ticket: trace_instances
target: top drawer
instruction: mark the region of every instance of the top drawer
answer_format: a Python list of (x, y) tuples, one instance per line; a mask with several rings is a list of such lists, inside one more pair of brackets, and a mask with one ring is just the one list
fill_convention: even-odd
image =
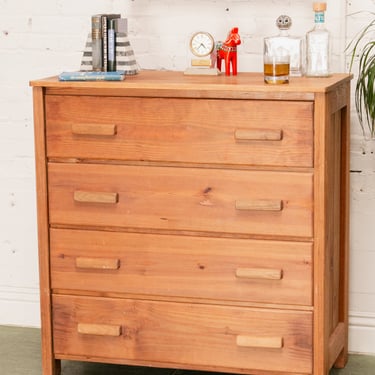
[(234, 100), (117, 97), (60, 96), (46, 96), (47, 150), (48, 158), (85, 158), (106, 160), (153, 161), (184, 163), (287, 166), (311, 167), (313, 163), (313, 102)]

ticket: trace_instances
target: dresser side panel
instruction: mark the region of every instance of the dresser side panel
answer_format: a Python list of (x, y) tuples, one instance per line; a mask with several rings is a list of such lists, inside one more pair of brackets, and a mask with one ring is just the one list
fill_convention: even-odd
[(347, 297), (343, 291), (347, 289), (347, 273), (348, 199), (348, 158), (347, 160), (349, 125), (347, 116), (349, 97), (348, 83), (329, 93), (317, 95), (315, 103), (315, 211), (314, 226), (315, 230), (314, 239), (314, 304), (315, 308), (314, 319), (314, 371), (318, 374), (327, 374), (339, 355), (347, 345)]

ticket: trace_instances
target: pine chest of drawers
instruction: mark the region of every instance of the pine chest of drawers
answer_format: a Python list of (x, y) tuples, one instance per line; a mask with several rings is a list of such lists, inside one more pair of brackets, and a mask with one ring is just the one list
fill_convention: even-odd
[(344, 367), (347, 355), (348, 182), (349, 107), (350, 76), (342, 74), (323, 79), (295, 78), (288, 85), (266, 86), (260, 74), (240, 74), (235, 77), (189, 77), (177, 72), (144, 72), (120, 82), (59, 82), (54, 78), (33, 81), (34, 101), (43, 364), (43, 375), (59, 374), (61, 360), (78, 360), (252, 374), (327, 374), (332, 366)]

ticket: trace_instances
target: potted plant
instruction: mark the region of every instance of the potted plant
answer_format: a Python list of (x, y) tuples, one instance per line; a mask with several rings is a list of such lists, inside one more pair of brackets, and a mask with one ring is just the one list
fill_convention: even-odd
[(358, 75), (355, 90), (355, 105), (359, 120), (359, 122), (365, 135), (369, 132), (371, 138), (375, 140), (375, 54), (375, 42), (374, 38), (375, 28), (375, 13), (370, 12), (374, 17), (350, 43), (347, 48), (350, 50), (351, 57), (350, 66), (350, 72), (357, 56), (359, 58)]

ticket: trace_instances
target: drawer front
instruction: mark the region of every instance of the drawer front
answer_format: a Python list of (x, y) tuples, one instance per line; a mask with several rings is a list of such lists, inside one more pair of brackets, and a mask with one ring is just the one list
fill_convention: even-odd
[(280, 241), (243, 240), (143, 234), (110, 232), (52, 229), (50, 233), (52, 288), (105, 292), (199, 298), (243, 302), (248, 301), (303, 305), (312, 305), (312, 245), (308, 243), (297, 243)]
[(229, 100), (155, 98), (132, 98), (69, 96), (46, 96), (47, 143), (47, 152), (49, 157), (79, 158), (125, 160), (161, 161), (187, 163), (294, 166), (311, 167), (313, 163), (313, 102)]
[(264, 370), (299, 373), (311, 373), (312, 361), (312, 313), (275, 310), (266, 310), (224, 306), (210, 306), (201, 304), (143, 301), (55, 295), (53, 301), (54, 349), (57, 357), (70, 355), (101, 360), (117, 360), (123, 363), (130, 361), (139, 361), (157, 364), (212, 366), (230, 369)]
[(312, 211), (313, 177), (312, 173), (298, 173), (182, 168), (146, 167), (135, 166), (71, 164), (50, 163), (48, 169), (50, 221), (52, 225), (58, 224), (137, 228), (224, 233), (312, 237)]

